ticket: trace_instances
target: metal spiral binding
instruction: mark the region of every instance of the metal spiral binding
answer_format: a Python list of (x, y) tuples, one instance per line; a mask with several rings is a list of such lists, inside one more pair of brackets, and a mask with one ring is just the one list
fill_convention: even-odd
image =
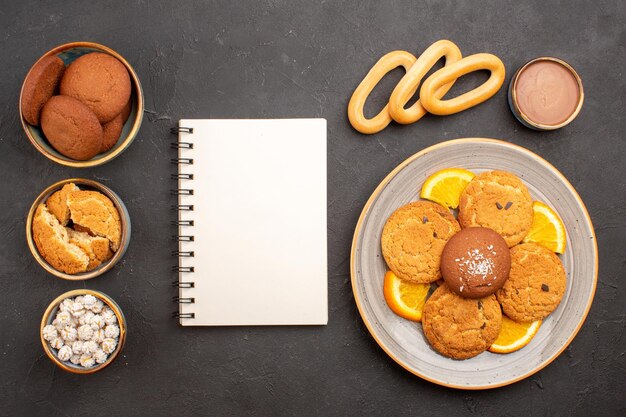
[(179, 304), (191, 304), (195, 303), (195, 298), (193, 297), (182, 297), (174, 296), (173, 298), (172, 296), (172, 301)]
[(174, 142), (170, 144), (170, 148), (173, 149), (192, 149), (194, 148), (193, 143), (187, 142)]
[(192, 180), (194, 179), (194, 175), (192, 174), (178, 173), (180, 174), (171, 174), (171, 179), (176, 180), (181, 180), (179, 179), (188, 180)]
[(192, 189), (174, 189), (170, 191), (171, 196), (172, 195), (192, 195), (194, 194), (194, 190)]
[[(192, 158), (184, 158), (180, 157), (180, 150), (194, 149), (193, 143), (177, 141), (170, 144), (170, 148), (179, 151), (178, 158), (172, 158), (170, 163), (178, 165), (193, 165), (194, 161)], [(177, 187), (171, 190), (170, 194), (177, 197), (194, 195), (194, 188), (181, 188)], [(181, 266), (180, 264), (172, 267), (172, 272), (180, 274), (182, 273), (187, 274), (196, 272), (194, 266)], [(179, 275), (179, 279), (172, 282), (173, 287), (186, 289), (195, 288), (195, 282), (191, 281), (181, 281)], [(194, 179), (194, 175), (190, 173), (183, 173), (179, 172), (175, 174), (171, 174), (171, 179), (177, 181), (189, 181)], [(190, 227), (194, 226), (194, 220), (182, 220), (179, 218), (170, 222), (172, 226), (181, 227)], [(172, 256), (178, 258), (191, 258), (195, 257), (195, 252), (191, 251), (173, 250)], [(181, 297), (179, 295), (172, 298), (173, 302), (179, 304), (191, 304), (195, 303), (195, 297)], [(179, 233), (173, 236), (173, 239), (178, 242), (194, 242), (194, 235), (183, 235)], [(189, 211), (194, 211), (194, 205), (176, 204), (171, 208), (179, 212)], [(185, 127), (175, 127), (170, 130), (172, 134), (186, 133), (193, 134), (193, 128)], [(191, 319), (195, 318), (195, 313), (183, 313), (176, 311), (172, 316), (178, 319)]]
[(195, 288), (195, 282), (182, 282), (178, 280), (176, 280), (172, 282), (172, 286), (174, 287), (183, 288)]
[(169, 223), (173, 226), (194, 226), (194, 221), (192, 220), (174, 220)]
[(189, 133), (193, 134), (193, 128), (185, 127), (174, 127), (169, 129), (172, 134), (185, 133)]
[(172, 315), (172, 317), (178, 319), (185, 318), (189, 318), (191, 319), (195, 318), (195, 313), (186, 313), (174, 312)]

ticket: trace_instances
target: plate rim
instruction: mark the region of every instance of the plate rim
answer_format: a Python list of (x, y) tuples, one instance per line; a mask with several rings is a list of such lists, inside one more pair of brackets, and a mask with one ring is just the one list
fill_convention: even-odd
[[(540, 371), (554, 361), (570, 344), (579, 332), (587, 317), (593, 302), (597, 287), (599, 259), (596, 233), (591, 218), (585, 205), (577, 191), (562, 173), (544, 158), (524, 147), (503, 140), (488, 138), (471, 137), (444, 141), (427, 147), (407, 158), (386, 175), (369, 197), (363, 208), (356, 224), (351, 246), (350, 261), (350, 271), (353, 296), (360, 316), (372, 337), (388, 356), (403, 368), (412, 374), (437, 385), (458, 389), (469, 390), (476, 390), (493, 389), (509, 385), (529, 377)], [(575, 329), (558, 351), (537, 367), (519, 376), (496, 384), (482, 385), (458, 385), (435, 379), (410, 368), (407, 363), (396, 357), (375, 333), (372, 324), (366, 319), (356, 287), (355, 257), (357, 242), (363, 222), (373, 203), (382, 191), (397, 174), (409, 164), (420, 157), (434, 150), (456, 145), (460, 143), (493, 143), (516, 149), (528, 155), (554, 172), (573, 195), (582, 209), (588, 223), (591, 227), (591, 232), (593, 237), (594, 257), (594, 268), (593, 287), (588, 298), (585, 309)]]

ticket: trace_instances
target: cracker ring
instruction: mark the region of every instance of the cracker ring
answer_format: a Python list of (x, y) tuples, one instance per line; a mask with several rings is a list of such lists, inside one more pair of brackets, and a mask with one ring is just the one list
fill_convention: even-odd
[(365, 103), (367, 98), (374, 88), (387, 73), (400, 66), (409, 71), (410, 67), (414, 64), (417, 58), (408, 52), (404, 51), (392, 51), (379, 59), (377, 63), (373, 66), (354, 92), (350, 100), (348, 107), (348, 117), (353, 127), (358, 131), (365, 134), (371, 134), (376, 133), (382, 130), (390, 123), (392, 119), (389, 113), (389, 103), (374, 117), (370, 119), (365, 118), (363, 111)]
[[(438, 115), (450, 115), (468, 109), (485, 101), (497, 93), (504, 81), (505, 75), (505, 67), (501, 60), (493, 54), (479, 53), (464, 58), (449, 66), (445, 66), (430, 76), (423, 84), (420, 91), (420, 98), (423, 106), (428, 112)], [(487, 70), (491, 72), (489, 79), (480, 86), (457, 97), (447, 100), (441, 100), (435, 95), (441, 87), (462, 76), (478, 70)]]
[[(434, 43), (423, 52), (394, 89), (389, 100), (389, 112), (392, 119), (401, 124), (409, 124), (417, 121), (423, 117), (427, 112), (424, 108), (419, 98), (411, 107), (405, 109), (404, 107), (417, 90), (423, 78), (430, 69), (443, 57), (445, 57), (445, 67), (460, 60), (462, 56), (460, 49), (453, 43), (447, 40), (441, 40)], [(454, 79), (450, 82), (440, 87), (435, 93), (435, 97), (438, 99), (442, 98), (450, 89), (455, 81)]]

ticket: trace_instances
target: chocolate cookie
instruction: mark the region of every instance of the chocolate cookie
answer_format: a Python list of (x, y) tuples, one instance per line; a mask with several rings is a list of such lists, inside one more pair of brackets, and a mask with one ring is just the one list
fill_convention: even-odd
[(131, 82), (128, 72), (123, 64), (112, 56), (104, 53), (94, 52), (79, 57), (69, 65), (62, 78), (60, 86), (61, 94), (73, 97), (85, 103), (95, 114), (101, 123), (107, 123), (120, 114), (130, 97), (131, 91)]
[(381, 242), (383, 256), (390, 269), (400, 278), (417, 283), (432, 283), (441, 277), (439, 266), (442, 252), (447, 240), (460, 230), (459, 224), (447, 208), (435, 203), (424, 201), (419, 201), (404, 206), (398, 209), (390, 216), (385, 225), (382, 233)]
[(532, 199), (527, 188), (518, 177), (510, 173), (501, 171), (492, 171), (482, 173), (473, 178), (461, 194), (460, 199), (458, 220), (463, 228), (479, 226), (491, 228), (502, 236), (510, 248), (522, 241), (529, 231), (532, 225), (533, 218)]
[(91, 110), (79, 100), (66, 96), (53, 96), (45, 105), (41, 113), (41, 123), (44, 134), (50, 143), (57, 151), (66, 156), (78, 160), (87, 160), (99, 153), (102, 146), (103, 136), (103, 130), (97, 118)]
[(444, 279), (449, 288), (458, 295), (468, 298), (482, 298), (494, 293), (503, 286), (509, 275), (511, 263), (510, 251), (504, 239), (492, 229), (479, 227), (463, 228), (449, 240), (444, 248), (441, 259), (441, 272)]
[(566, 286), (566, 274), (563, 266), (558, 256), (548, 249), (535, 243), (525, 243), (511, 248), (511, 270), (508, 279), (503, 286), (496, 294), (497, 298), (500, 303), (505, 314), (514, 321), (525, 322), (530, 322), (543, 319), (556, 309), (564, 294)]
[(118, 141), (120, 137), (123, 127), (124, 121), (122, 112), (111, 121), (110, 121), (103, 125), (103, 141), (100, 153), (106, 152), (114, 147)]
[(55, 93), (58, 89), (58, 85), (65, 70), (65, 66), (62, 60), (56, 56), (48, 56), (38, 61), (30, 70), (25, 80), (21, 96), (21, 109), (23, 117), (29, 124), (38, 126), (40, 122), (40, 113), (44, 105)]
[(433, 348), (443, 355), (456, 359), (465, 359), (473, 357), (483, 352), (491, 346), (498, 336), (501, 327), (502, 317), (501, 309), (494, 295), (479, 299), (468, 299), (460, 297), (451, 291), (445, 283), (437, 288), (425, 304), (422, 317), (423, 330), (426, 338)]

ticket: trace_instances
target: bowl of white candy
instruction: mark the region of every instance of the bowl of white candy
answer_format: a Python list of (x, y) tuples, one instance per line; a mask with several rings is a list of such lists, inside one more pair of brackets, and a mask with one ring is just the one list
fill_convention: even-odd
[(87, 374), (96, 372), (104, 368), (114, 361), (122, 349), (126, 336), (126, 321), (120, 307), (108, 296), (102, 292), (85, 289), (80, 289), (67, 292), (59, 296), (49, 305), (44, 314), (41, 322), (40, 333), (42, 345), (48, 357), (58, 366), (67, 371), (78, 374)]

